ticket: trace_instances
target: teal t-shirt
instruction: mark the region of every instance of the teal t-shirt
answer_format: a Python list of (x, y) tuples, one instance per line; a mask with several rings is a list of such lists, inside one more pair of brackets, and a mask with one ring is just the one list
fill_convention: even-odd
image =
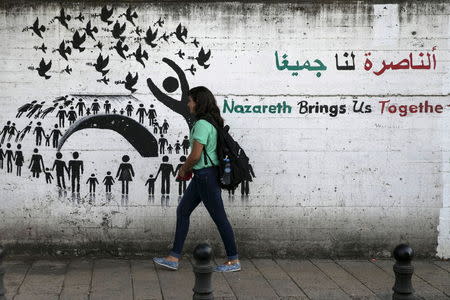
[[(206, 157), (207, 162), (206, 166), (205, 164), (203, 151), (202, 151), (200, 159), (193, 167), (193, 169), (201, 169), (206, 167), (210, 167), (214, 165), (219, 165), (219, 161), (217, 155), (216, 149), (217, 145), (217, 131), (212, 124), (205, 120), (202, 119), (195, 122), (190, 132), (190, 137), (189, 139), (191, 150), (193, 146), (193, 140), (197, 140), (199, 143), (203, 144), (207, 153), (209, 157)], [(212, 162), (211, 164), (210, 158)]]

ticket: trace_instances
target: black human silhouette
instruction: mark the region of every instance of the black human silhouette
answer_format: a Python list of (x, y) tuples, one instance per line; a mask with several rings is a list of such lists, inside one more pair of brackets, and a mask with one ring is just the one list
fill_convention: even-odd
[[(180, 196), (181, 195), (185, 192), (187, 184), (187, 181), (185, 180), (177, 180), (179, 184), (178, 192)], [(177, 165), (177, 166), (174, 173), (177, 174), (179, 170), (186, 160), (186, 157), (181, 155), (180, 160), (181, 163)]]
[(49, 184), (51, 184), (53, 177), (51, 174), (51, 171), (50, 173), (49, 168), (45, 168), (44, 174), (45, 174), (46, 183)]
[(156, 175), (156, 179), (161, 171), (162, 176), (161, 177), (161, 194), (169, 194), (170, 192), (170, 175), (176, 176), (176, 174), (173, 168), (172, 164), (166, 163), (170, 160), (168, 156), (163, 156), (162, 161), (164, 162), (160, 164), (160, 166)]
[(17, 134), (15, 141), (16, 142), (22, 141), (27, 133), (30, 132), (32, 123), (32, 120), (28, 125)]
[(111, 193), (111, 187), (115, 182), (115, 181), (112, 175), (111, 177), (111, 172), (109, 171), (107, 171), (107, 174), (103, 180), (103, 182), (105, 185), (106, 189), (106, 193)]
[(169, 125), (166, 119), (165, 118), (162, 126), (163, 130), (163, 133), (166, 134), (169, 127)]
[(160, 154), (165, 154), (165, 148), (168, 143), (167, 139), (166, 138), (165, 139), (163, 134), (161, 134), (159, 139), (158, 141)]
[(159, 126), (158, 128), (159, 130), (159, 134), (163, 134), (163, 126)]
[(67, 116), (68, 116), (69, 125), (71, 125), (75, 122), (77, 118), (77, 114), (76, 111), (75, 111), (73, 106), (71, 106), (69, 111), (68, 112)]
[(78, 114), (79, 116), (83, 116), (84, 109), (86, 109), (86, 106), (83, 100), (83, 99), (80, 98), (76, 105), (75, 106), (77, 109), (78, 107)]
[(31, 107), (29, 111), (26, 116), (26, 117), (31, 118), (36, 112), (39, 113), (40, 113), (41, 109), (45, 103), (45, 101), (42, 102), (37, 104), (34, 104), (32, 108)]
[(20, 118), (22, 114), (31, 109), (37, 101), (38, 100), (34, 100), (30, 103), (28, 103), (18, 108), (18, 113), (16, 114), (16, 118)]
[(88, 117), (91, 113), (90, 108), (86, 108), (86, 114)]
[(110, 113), (111, 106), (111, 102), (110, 104), (109, 100), (106, 100), (104, 104), (105, 113), (108, 114)]
[(56, 169), (57, 186), (60, 188), (66, 189), (64, 172), (67, 172), (68, 177), (69, 175), (69, 170), (66, 164), (62, 159), (63, 155), (59, 152), (56, 153), (56, 158), (52, 167), (52, 171)]
[(157, 115), (155, 108), (154, 110), (154, 106), (155, 105), (151, 104), (147, 114), (149, 121), (149, 126), (153, 126), (155, 122)]
[(13, 161), (15, 158), (13, 151), (9, 148), (11, 148), (11, 144), (9, 143), (8, 142), (6, 146), (7, 148), (4, 154), (5, 159), (6, 157), (7, 173), (12, 173), (13, 169)]
[(91, 106), (92, 113), (95, 115), (97, 114), (100, 109), (100, 104), (98, 103), (98, 99), (94, 99), (94, 101)]
[(144, 109), (144, 104), (140, 103), (142, 104), (139, 104), (139, 107), (136, 112), (136, 115), (139, 115), (139, 123), (143, 124), (144, 123), (144, 119), (147, 114), (145, 107)]
[(188, 155), (188, 151), (190, 146), (190, 144), (189, 140), (187, 136), (184, 136), (184, 138), (182, 142), (183, 153), (184, 155)]
[(50, 146), (50, 142), (51, 134), (46, 135), (44, 136), (45, 140), (45, 146)]
[(127, 103), (125, 110), (127, 111), (127, 116), (130, 117), (132, 116), (132, 112), (134, 109), (134, 108), (131, 103), (131, 101), (128, 101), (128, 105)]
[(249, 182), (253, 180), (251, 179), (256, 177), (255, 175), (252, 167), (251, 164), (248, 164), (248, 173), (246, 177), (241, 183), (241, 195), (248, 195), (249, 193)]
[(157, 178), (153, 178), (153, 175), (149, 175), (149, 177), (146, 182), (145, 185), (146, 187), (148, 184), (148, 194), (150, 195), (154, 195), (155, 185), (155, 181), (156, 183)]
[(59, 120), (59, 126), (64, 128), (65, 118), (69, 116), (68, 115), (66, 111), (63, 106), (59, 106), (59, 110), (56, 115), (56, 116)]
[(179, 140), (177, 140), (177, 141), (174, 146), (175, 146), (175, 153), (178, 154), (179, 154), (179, 153), (181, 149), (181, 143), (180, 145)]
[(52, 146), (53, 148), (57, 148), (58, 147), (59, 137), (62, 137), (62, 133), (61, 132), (58, 128), (58, 124), (56, 124), (55, 123), (54, 128), (51, 133), (52, 139)]
[(15, 126), (15, 122), (14, 124), (13, 122), (8, 131), (9, 136), (8, 134), (8, 141), (10, 141), (12, 137), (16, 135), (17, 132), (18, 134), (18, 131)]
[[(58, 105), (58, 103), (55, 103), (54, 105), (47, 108), (41, 111), (43, 112), (40, 114), (40, 118), (42, 119), (46, 117), (46, 115), (54, 111)], [(35, 115), (35, 118), (37, 118), (37, 115)]]
[(32, 173), (32, 176), (38, 178), (40, 174), (45, 168), (42, 156), (38, 153), (38, 149), (36, 147), (33, 151), (34, 153), (31, 158), (29, 167), (28, 167)]
[(2, 148), (0, 148), (0, 169), (3, 169), (3, 164), (4, 158), (5, 156)]
[(42, 137), (46, 135), (45, 134), (44, 130), (41, 126), (41, 122), (37, 122), (37, 125), (34, 130), (33, 133), (36, 137), (36, 146), (40, 146), (42, 142)]
[(154, 131), (153, 129), (154, 134), (158, 134), (159, 126), (158, 128), (158, 124), (155, 120), (154, 125)]
[(0, 144), (3, 144), (7, 134), (9, 133), (9, 129), (10, 127), (11, 121), (7, 121), (6, 125), (5, 125), (0, 133), (2, 135)]
[(17, 150), (16, 150), (14, 158), (16, 167), (16, 174), (17, 176), (21, 176), (21, 167), (23, 166), (24, 160), (23, 154), (21, 150), (21, 144), (18, 144), (17, 146)]
[(130, 159), (128, 155), (124, 155), (122, 158), (122, 163), (121, 163), (117, 172), (116, 177), (120, 181), (122, 182), (122, 194), (126, 194), (126, 196), (129, 192), (129, 183), (135, 175), (131, 164), (127, 162), (130, 160), (128, 159)]
[(168, 144), (167, 148), (168, 152), (168, 154), (172, 154), (172, 152), (173, 148), (171, 144)]
[(90, 176), (86, 182), (86, 184), (89, 184), (89, 192), (91, 193), (95, 193), (96, 184), (100, 184), (99, 183), (96, 177), (95, 178), (95, 174), (91, 174), (91, 178)]
[(79, 156), (79, 152), (75, 152), (71, 155), (73, 156), (73, 160), (70, 160), (68, 165), (68, 169), (69, 177), (71, 178), (72, 192), (73, 193), (77, 192), (78, 194), (80, 191), (80, 178), (84, 171), (83, 162), (84, 161), (78, 160)]
[(121, 107), (120, 114), (123, 115), (125, 111), (123, 108), (122, 109)]

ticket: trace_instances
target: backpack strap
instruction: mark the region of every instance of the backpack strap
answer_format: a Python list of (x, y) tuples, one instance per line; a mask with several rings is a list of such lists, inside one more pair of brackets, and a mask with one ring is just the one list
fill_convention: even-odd
[(212, 159), (210, 158), (205, 149), (206, 144), (203, 148), (204, 156), (204, 164), (207, 165), (208, 165), (207, 157), (209, 160), (210, 160), (212, 165), (213, 165)]

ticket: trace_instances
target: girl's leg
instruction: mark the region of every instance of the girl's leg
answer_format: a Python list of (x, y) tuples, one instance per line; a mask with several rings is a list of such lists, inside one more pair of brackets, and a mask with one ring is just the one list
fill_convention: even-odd
[(182, 250), (189, 228), (189, 221), (190, 215), (195, 208), (197, 207), (201, 200), (197, 189), (195, 180), (192, 180), (178, 205), (177, 210), (177, 216), (175, 237), (172, 250), (170, 251), (170, 255), (180, 259)]
[(225, 247), (225, 248), (229, 261), (238, 259), (237, 249), (233, 230), (226, 215), (221, 195), (221, 189), (218, 184), (217, 179), (217, 170), (213, 169), (209, 169), (212, 170), (205, 174), (205, 180), (201, 179), (199, 181), (199, 191), (201, 199), (217, 227)]

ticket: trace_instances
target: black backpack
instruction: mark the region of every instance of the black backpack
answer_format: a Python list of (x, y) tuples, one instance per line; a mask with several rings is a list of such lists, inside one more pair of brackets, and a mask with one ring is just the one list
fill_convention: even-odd
[[(229, 133), (229, 126), (227, 125), (222, 128), (209, 116), (203, 116), (199, 119), (203, 119), (211, 123), (217, 129), (217, 154), (219, 161), (219, 186), (223, 189), (234, 190), (243, 180), (252, 181), (252, 177), (250, 173), (249, 163), (249, 159), (242, 148), (240, 146), (232, 137)], [(225, 172), (225, 163), (224, 159), (228, 156), (230, 160), (231, 168), (231, 180), (230, 184), (224, 184), (221, 180)], [(207, 158), (212, 162), (204, 147), (203, 149), (205, 165), (208, 165)]]

